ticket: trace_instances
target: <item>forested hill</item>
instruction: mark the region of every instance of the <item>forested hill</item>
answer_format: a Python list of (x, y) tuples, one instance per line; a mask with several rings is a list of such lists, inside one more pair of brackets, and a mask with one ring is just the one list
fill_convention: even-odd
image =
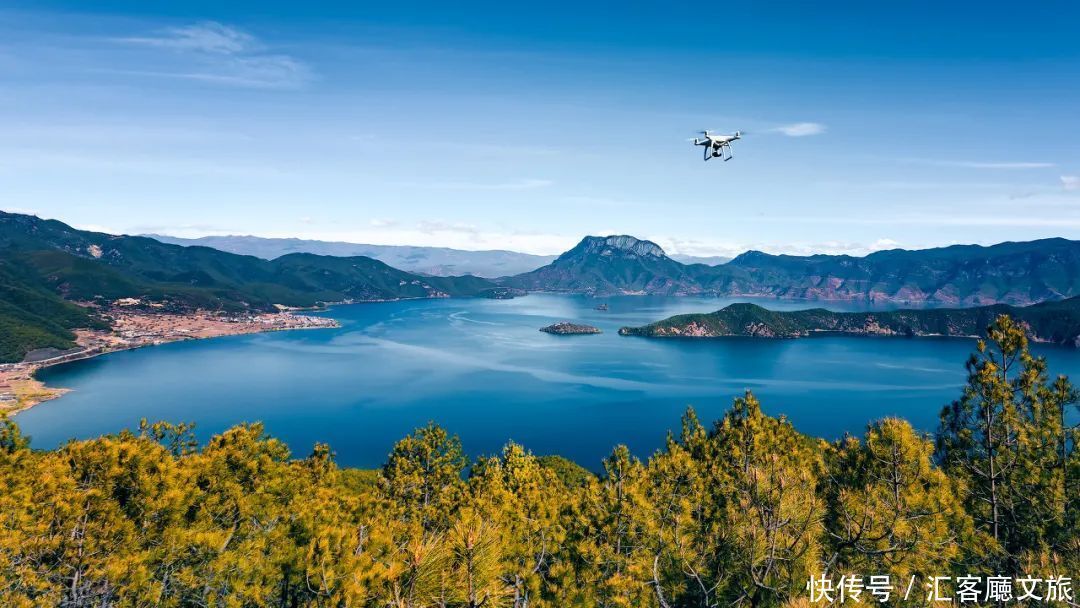
[(154, 239), (77, 230), (61, 222), (28, 215), (0, 212), (0, 327), (4, 328), (0, 360), (11, 361), (32, 348), (71, 346), (69, 329), (95, 324), (85, 311), (64, 301), (108, 303), (120, 298), (131, 297), (168, 304), (170, 309), (201, 308), (215, 310), (272, 310), (275, 304), (303, 307), (325, 302), (379, 300), (432, 297), (497, 295), (505, 290), (479, 277), (427, 277), (404, 272), (367, 257), (334, 257), (295, 253), (271, 261), (228, 253), (205, 247), (185, 247), (158, 242)]
[(473, 275), (483, 277), (498, 277), (529, 271), (552, 261), (555, 256), (542, 256), (502, 250), (471, 251), (439, 247), (397, 245), (380, 245), (322, 241), (291, 238), (267, 238), (251, 236), (209, 236), (192, 239), (152, 234), (148, 236), (162, 242), (188, 246), (204, 246), (243, 255), (251, 255), (266, 259), (273, 259), (293, 253), (306, 253), (342, 257), (364, 256), (379, 260), (393, 267), (410, 272), (436, 276)]
[(736, 336), (778, 338), (796, 338), (826, 332), (856, 335), (893, 336), (981, 336), (999, 315), (1006, 314), (1021, 322), (1033, 341), (1080, 347), (1080, 296), (1066, 300), (1019, 307), (1002, 304), (961, 309), (950, 308), (864, 312), (834, 312), (819, 308), (799, 311), (771, 311), (755, 304), (744, 303), (734, 304), (713, 313), (679, 315), (641, 327), (623, 327), (619, 334), (652, 337), (719, 337)]
[(543, 268), (502, 280), (505, 284), (528, 290), (582, 293), (595, 295), (630, 294), (729, 296), (748, 295), (821, 300), (887, 301), (920, 303), (924, 302), (970, 306), (1003, 303), (1023, 305), (1080, 295), (1080, 242), (1057, 238), (985, 246), (967, 245), (920, 250), (890, 250), (859, 257), (840, 255), (789, 256), (750, 251), (723, 265), (683, 264), (667, 256), (657, 244), (623, 235), (604, 237), (586, 237), (580, 244)]

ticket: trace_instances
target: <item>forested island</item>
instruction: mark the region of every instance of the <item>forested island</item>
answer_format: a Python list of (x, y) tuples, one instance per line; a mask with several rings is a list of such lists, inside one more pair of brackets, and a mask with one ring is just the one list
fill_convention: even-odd
[(598, 334), (602, 331), (595, 327), (588, 325), (565, 322), (560, 322), (541, 328), (539, 331), (552, 334), (565, 335), (590, 334)]
[[(939, 581), (945, 594), (956, 593), (958, 577), (974, 577), (984, 588), (989, 577), (1037, 577), (1033, 589), (1047, 606), (1068, 606), (1059, 589), (1080, 570), (1080, 431), (1074, 426), (1076, 393), (1066, 378), (1048, 379), (1045, 361), (1030, 356), (1022, 327), (1001, 316), (969, 363), (969, 383), (941, 413), (941, 426), (931, 439), (897, 418), (872, 421), (863, 435), (829, 442), (802, 434), (783, 417), (768, 416), (752, 393), (738, 398), (723, 418), (706, 425), (689, 409), (665, 447), (642, 462), (623, 446), (615, 447), (596, 474), (559, 457), (539, 457), (511, 442), (499, 454), (469, 460), (457, 438), (432, 423), (397, 442), (379, 471), (339, 468), (329, 446), (318, 444), (301, 459), (257, 424), (238, 425), (198, 445), (190, 425), (158, 423), (45, 451), (34, 450), (13, 421), (0, 421), (0, 606), (192, 606), (460, 608), (675, 607), (723, 606), (798, 607), (808, 605), (807, 581), (848, 575), (888, 577), (893, 606), (923, 606), (927, 586)], [(909, 583), (918, 591), (910, 602), (899, 599)], [(864, 589), (864, 597), (877, 606), (881, 598)]]
[(713, 313), (677, 315), (645, 326), (620, 328), (619, 334), (633, 336), (707, 338), (725, 337), (792, 338), (829, 334), (880, 336), (931, 336), (976, 337), (999, 315), (1006, 314), (1017, 320), (1032, 341), (1080, 347), (1080, 296), (1069, 299), (1021, 307), (1000, 304), (968, 308), (905, 309), (889, 311), (855, 312), (835, 312), (819, 308), (795, 311), (773, 311), (751, 303), (733, 304)]

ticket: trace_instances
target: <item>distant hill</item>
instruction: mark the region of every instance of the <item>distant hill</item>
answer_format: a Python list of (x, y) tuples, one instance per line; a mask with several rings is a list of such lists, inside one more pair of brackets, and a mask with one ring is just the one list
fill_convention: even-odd
[(29, 350), (46, 346), (61, 348), (71, 346), (71, 329), (102, 323), (84, 308), (73, 305), (69, 301), (109, 303), (125, 296), (162, 304), (169, 310), (200, 308), (214, 310), (272, 310), (276, 304), (303, 308), (326, 302), (379, 300), (457, 296), (502, 296), (508, 290), (480, 277), (428, 277), (402, 271), (367, 257), (335, 257), (293, 253), (271, 261), (200, 247), (181, 247), (144, 237), (122, 236), (78, 230), (61, 222), (33, 216), (0, 212), (0, 325), (4, 330), (0, 361), (18, 360)]
[(669, 257), (683, 264), (703, 264), (713, 266), (723, 264), (730, 262), (733, 258), (725, 256), (695, 256), (680, 254), (672, 254)]
[(774, 338), (799, 338), (824, 333), (877, 336), (981, 336), (998, 315), (1007, 314), (1026, 325), (1030, 336), (1034, 341), (1080, 347), (1080, 296), (1065, 300), (1018, 307), (1002, 304), (960, 309), (927, 309), (872, 312), (834, 312), (819, 308), (799, 311), (772, 311), (750, 303), (733, 304), (713, 313), (679, 315), (641, 327), (623, 327), (619, 334), (652, 337), (714, 338), (736, 336)]
[(926, 302), (967, 305), (1002, 303), (1022, 305), (1080, 295), (1080, 241), (1052, 238), (1026, 242), (1008, 242), (989, 246), (961, 245), (921, 250), (890, 250), (876, 252), (863, 257), (839, 255), (785, 256), (752, 251), (742, 254), (723, 267), (752, 290), (757, 289), (779, 297), (817, 299), (865, 299), (877, 301)]
[(396, 268), (410, 272), (436, 276), (474, 275), (481, 277), (503, 277), (533, 270), (551, 262), (557, 256), (543, 256), (500, 250), (471, 251), (436, 247), (375, 245), (288, 238), (266, 238), (251, 236), (210, 236), (192, 239), (152, 234), (146, 236), (165, 243), (187, 246), (203, 246), (241, 255), (249, 255), (269, 260), (293, 253), (307, 253), (328, 256), (346, 257), (363, 256), (378, 260)]
[(624, 236), (587, 237), (577, 246), (542, 268), (505, 279), (504, 284), (528, 290), (583, 293), (595, 295), (634, 294), (731, 296), (746, 295), (817, 300), (841, 300), (979, 305), (1002, 303), (1022, 305), (1080, 295), (1080, 242), (1057, 238), (988, 246), (966, 245), (920, 250), (894, 250), (877, 252), (863, 257), (840, 255), (789, 256), (749, 251), (722, 265), (683, 264), (667, 256), (657, 244)]

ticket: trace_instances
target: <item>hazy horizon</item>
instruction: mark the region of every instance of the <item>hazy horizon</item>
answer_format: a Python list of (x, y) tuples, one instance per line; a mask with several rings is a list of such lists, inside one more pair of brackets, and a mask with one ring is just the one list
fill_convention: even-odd
[[(725, 258), (729, 261), (740, 254), (755, 251), (780, 255), (850, 255), (861, 257), (877, 251), (896, 250), (923, 250), (954, 246), (981, 246), (985, 247), (1012, 242), (1025, 242), (1060, 238), (1068, 240), (1077, 240), (1062, 236), (1050, 236), (1033, 239), (1013, 239), (984, 243), (972, 243), (960, 242), (922, 247), (884, 247), (861, 253), (811, 251), (803, 254), (794, 254), (783, 251), (771, 251), (767, 248), (761, 249), (744, 249), (729, 255), (700, 255), (688, 254), (670, 250), (662, 244), (647, 238), (631, 234), (582, 234), (564, 249), (547, 253), (532, 253), (511, 249), (482, 249), (463, 247), (451, 247), (410, 243), (368, 243), (353, 241), (335, 241), (315, 238), (311, 239), (291, 236), (267, 237), (254, 234), (217, 234), (189, 237), (163, 233), (135, 233), (113, 232), (96, 227), (82, 228), (72, 225), (76, 228), (118, 235), (137, 236), (159, 239), (160, 238), (190, 242), (220, 239), (257, 239), (267, 241), (294, 241), (338, 245), (440, 249), (479, 253), (508, 253), (541, 258), (553, 258), (568, 251), (587, 238), (603, 238), (617, 236), (628, 236), (659, 245), (668, 256), (676, 258)], [(66, 223), (63, 218), (44, 217), (30, 213), (47, 220), (56, 220)], [(10, 213), (23, 213), (25, 212), (0, 209)]]

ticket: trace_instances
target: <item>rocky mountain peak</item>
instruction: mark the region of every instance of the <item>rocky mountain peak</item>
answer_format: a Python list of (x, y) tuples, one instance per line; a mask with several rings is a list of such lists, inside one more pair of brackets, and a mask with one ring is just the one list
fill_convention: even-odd
[(566, 256), (577, 257), (582, 255), (621, 256), (629, 255), (634, 256), (663, 258), (667, 257), (663, 249), (651, 241), (638, 239), (628, 235), (612, 235), (604, 237), (591, 236), (585, 237), (576, 247), (562, 255)]

